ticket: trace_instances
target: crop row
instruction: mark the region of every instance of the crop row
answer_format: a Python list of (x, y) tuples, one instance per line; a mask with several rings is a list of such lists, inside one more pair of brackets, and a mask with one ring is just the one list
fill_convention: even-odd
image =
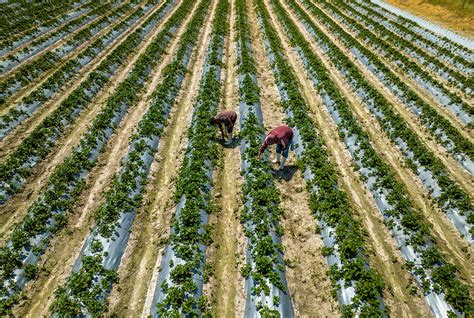
[(456, 66), (461, 70), (474, 68), (474, 53), (465, 47), (452, 41), (447, 38), (434, 33), (427, 29), (422, 27), (409, 19), (394, 14), (385, 9), (380, 6), (373, 3), (368, 4), (359, 0), (349, 0), (355, 3), (356, 2), (359, 6), (367, 11), (369, 16), (387, 21), (389, 27), (401, 35), (407, 34), (417, 41), (420, 46), (428, 50), (432, 50), (437, 55), (442, 55), (449, 56), (456, 62)]
[(283, 52), (285, 51), (271, 23), (271, 19), (262, 1), (258, 0), (256, 8), (265, 42), (265, 48), (274, 73), (281, 98), (281, 104), (288, 118), (288, 124), (293, 127), (299, 167), (303, 172), (310, 198), (310, 208), (319, 224), (320, 232), (324, 245), (324, 254), (327, 258), (330, 268), (329, 273), (335, 289), (334, 293), (341, 304), (343, 316), (381, 316), (386, 315), (388, 310), (384, 305), (382, 297), (384, 286), (384, 281), (378, 273), (369, 267), (369, 261), (365, 244), (363, 227), (354, 215), (354, 211), (350, 204), (346, 193), (339, 189), (337, 173), (328, 158), (328, 154), (323, 141), (317, 133), (317, 129), (308, 116), (309, 111), (297, 85), (298, 81), (287, 62)]
[[(4, 202), (24, 184), (33, 167), (47, 156), (57, 141), (63, 134), (68, 126), (74, 123), (79, 114), (90, 104), (94, 98), (106, 85), (111, 77), (135, 50), (145, 37), (170, 9), (176, 0), (166, 0), (163, 5), (146, 20), (142, 26), (131, 34), (102, 61), (95, 71), (90, 74), (87, 79), (60, 104), (57, 109), (38, 125), (29, 136), (25, 138), (10, 156), (0, 164), (0, 203)], [(43, 141), (38, 144), (38, 140)]]
[(206, 301), (203, 295), (203, 279), (206, 248), (210, 241), (210, 235), (207, 223), (212, 206), (211, 201), (212, 177), (213, 167), (217, 158), (217, 145), (212, 141), (216, 131), (209, 124), (209, 119), (217, 111), (221, 94), (221, 73), (222, 57), (225, 39), (228, 32), (228, 22), (229, 4), (227, 0), (219, 0), (213, 22), (211, 38), (206, 54), (205, 62), (191, 122), (191, 126), (188, 131), (188, 144), (185, 152), (185, 156), (176, 180), (176, 190), (174, 195), (176, 206), (169, 242), (164, 250), (153, 299), (149, 313), (154, 317), (177, 317), (181, 316), (196, 317), (200, 316), (206, 305)]
[[(80, 2), (76, 2), (72, 7), (72, 9), (54, 18), (26, 31), (18, 33), (11, 33), (7, 35), (7, 37), (0, 40), (0, 56), (4, 56), (19, 47), (28, 43), (28, 42), (45, 35), (46, 33), (53, 32), (55, 28), (67, 23), (72, 20), (89, 11), (89, 7), (93, 7), (94, 3), (90, 2), (84, 5)], [(85, 3), (87, 1), (81, 1)]]
[[(113, 3), (107, 3), (102, 5), (98, 5), (92, 10), (84, 14), (77, 19), (71, 21), (52, 33), (47, 35), (47, 36), (36, 39), (20, 50), (10, 54), (3, 59), (0, 66), (0, 71), (5, 72), (5, 73), (11, 70), (15, 67), (21, 64), (28, 59), (33, 57), (38, 54), (51, 45), (60, 40), (68, 37), (68, 35), (74, 32), (78, 29), (91, 23), (98, 18), (109, 13), (110, 11), (118, 6), (118, 2)], [(98, 25), (94, 21), (93, 26)]]
[[(74, 316), (85, 312), (92, 314), (104, 312), (107, 307), (107, 295), (112, 285), (116, 280), (115, 272), (119, 266), (127, 245), (131, 229), (136, 213), (142, 202), (142, 196), (153, 158), (157, 150), (161, 135), (167, 122), (169, 114), (182, 85), (196, 41), (208, 11), (210, 1), (206, 0), (201, 3), (187, 27), (188, 31), (180, 40), (178, 49), (173, 61), (164, 68), (163, 73), (164, 80), (155, 90), (148, 110), (139, 123), (136, 131), (130, 141), (128, 154), (122, 159), (120, 171), (114, 176), (111, 187), (104, 195), (106, 201), (94, 214), (96, 226), (87, 239), (75, 264), (71, 275), (65, 284), (57, 289), (56, 296), (52, 309), (59, 316)], [(182, 9), (190, 9), (193, 1), (189, 0)]]
[(277, 315), (283, 317), (294, 317), (285, 276), (281, 238), (283, 231), (278, 222), (284, 211), (279, 206), (279, 194), (273, 182), (273, 177), (268, 160), (255, 160), (264, 136), (264, 129), (260, 101), (260, 91), (257, 79), (257, 73), (252, 53), (246, 0), (237, 0), (236, 4), (237, 18), (237, 67), (239, 91), (240, 127), (240, 135), (242, 139), (240, 148), (242, 161), (241, 168), (244, 178), (242, 199), (244, 203), (241, 219), (247, 239), (247, 258), (243, 273), (246, 278), (245, 287), (247, 296), (245, 310), (245, 316), (249, 317)]
[(167, 46), (190, 10), (193, 1), (189, 0), (181, 5), (166, 23), (161, 31), (138, 59), (132, 70), (124, 81), (120, 83), (113, 95), (109, 97), (106, 103), (76, 147), (71, 153), (54, 171), (45, 190), (30, 208), (22, 221), (16, 225), (7, 245), (0, 250), (0, 276), (2, 280), (2, 298), (8, 305), (16, 300), (18, 289), (22, 289), (31, 276), (40, 257), (54, 235), (66, 225), (67, 216), (85, 185), (85, 178), (97, 162), (97, 158), (117, 126), (123, 118), (127, 110), (134, 106), (138, 103), (142, 91), (155, 66), (163, 55)]
[[(427, 70), (434, 72), (449, 82), (449, 86), (455, 87), (465, 94), (471, 96), (474, 94), (474, 79), (450, 68), (445, 65), (445, 62), (441, 61), (417, 47), (411, 41), (407, 40), (386, 28), (383, 24), (372, 20), (357, 11), (343, 1), (326, 1), (322, 4), (329, 10), (336, 19), (342, 23), (353, 32), (365, 43), (376, 49), (380, 55), (391, 60), (396, 66), (402, 70), (442, 104), (451, 109), (455, 109), (454, 114), (464, 119), (463, 122), (467, 123), (472, 122), (472, 116), (474, 113), (472, 107), (463, 102), (459, 97), (452, 93), (440, 83), (432, 78)], [(456, 114), (460, 110), (465, 113), (463, 116)], [(411, 62), (407, 57), (419, 62), (417, 63)], [(343, 9), (346, 15), (342, 14)], [(334, 6), (331, 2), (335, 2)]]
[[(331, 116), (338, 129), (340, 137), (346, 145), (361, 175), (361, 179), (374, 197), (376, 205), (385, 219), (385, 223), (391, 232), (409, 268), (423, 291), (427, 302), (432, 309), (436, 316), (446, 316), (449, 311), (461, 313), (468, 313), (472, 305), (468, 286), (457, 277), (455, 266), (449, 263), (439, 251), (435, 241), (430, 235), (429, 225), (424, 219), (420, 212), (415, 209), (404, 185), (398, 181), (394, 173), (372, 146), (367, 133), (362, 128), (350, 110), (349, 102), (342, 96), (337, 87), (303, 35), (299, 31), (278, 1), (271, 0), (280, 21), (284, 26), (291, 43), (303, 62), (309, 78)], [(298, 6), (294, 0), (288, 0), (292, 10), (301, 16), (305, 15), (304, 11)], [(309, 21), (307, 14), (305, 20)], [(315, 38), (320, 35), (314, 34)]]
[(53, 97), (58, 92), (64, 88), (78, 73), (93, 62), (97, 56), (101, 55), (107, 47), (137, 21), (154, 7), (154, 1), (150, 1), (142, 8), (138, 8), (124, 20), (115, 26), (108, 32), (97, 39), (86, 48), (74, 59), (70, 59), (57, 70), (42, 84), (28, 95), (24, 97), (15, 107), (11, 108), (8, 113), (0, 117), (0, 139), (2, 139), (38, 109)]
[[(346, 32), (325, 13), (316, 6), (305, 1), (306, 8), (332, 33), (339, 39), (344, 47), (358, 60), (381, 82), (385, 85), (387, 89), (401, 101), (405, 107), (412, 111), (436, 138), (439, 144), (446, 148), (457, 161), (468, 171), (472, 174), (474, 173), (474, 148), (471, 142), (467, 138), (463, 137), (457, 129), (453, 127), (449, 121), (441, 115), (418, 95), (400, 78), (396, 75), (382, 62), (378, 56), (365, 46), (361, 44)], [(328, 55), (334, 63), (340, 64), (340, 61), (330, 54)], [(326, 49), (336, 51), (340, 50), (333, 45)], [(324, 34), (324, 42), (331, 43), (326, 34)], [(324, 33), (319, 30), (319, 34)]]
[(91, 5), (92, 1), (64, 1), (56, 0), (45, 3), (32, 1), (28, 4), (22, 2), (20, 8), (16, 7), (3, 11), (1, 16), (0, 41), (9, 40), (11, 36), (23, 32), (40, 24), (47, 25), (54, 22), (49, 20), (53, 20), (58, 17), (63, 13), (83, 5)]
[[(0, 82), (0, 105), (5, 103), (6, 99), (26, 86), (36, 80), (42, 75), (53, 69), (62, 63), (67, 60), (67, 55), (73, 51), (89, 39), (112, 23), (118, 18), (131, 9), (131, 5), (125, 4), (112, 11), (109, 11), (113, 8), (109, 5), (102, 7), (104, 16), (88, 26), (76, 34), (70, 39), (60, 46), (52, 51), (48, 51), (31, 61), (22, 65), (10, 76)], [(39, 52), (48, 45), (45, 42), (45, 46), (31, 53), (35, 54)], [(15, 62), (10, 65), (13, 66)]]
[[(309, 32), (314, 36), (320, 47), (324, 47), (327, 55), (354, 92), (363, 102), (379, 122), (381, 127), (396, 146), (401, 150), (409, 166), (427, 189), (438, 204), (453, 222), (458, 230), (470, 240), (472, 226), (474, 222), (473, 207), (469, 195), (458, 186), (450, 177), (442, 162), (431, 152), (408, 126), (402, 117), (393, 110), (393, 105), (378, 91), (371, 84), (343, 52), (326, 36), (322, 30), (318, 29), (307, 14), (293, 3), (293, 7)], [(306, 5), (314, 13), (320, 12), (318, 8), (310, 3)]]

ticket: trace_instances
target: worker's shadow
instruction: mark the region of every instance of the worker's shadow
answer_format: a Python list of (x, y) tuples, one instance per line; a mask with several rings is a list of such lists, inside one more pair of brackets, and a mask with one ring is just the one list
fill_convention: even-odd
[(296, 165), (287, 165), (289, 166), (285, 166), (284, 169), (280, 170), (276, 170), (272, 169), (272, 173), (276, 179), (281, 179), (287, 182), (288, 182), (292, 179), (294, 175), (297, 171), (298, 169)]
[(234, 137), (232, 142), (231, 143), (227, 143), (227, 141), (219, 138), (212, 138), (211, 141), (219, 143), (223, 148), (233, 149), (241, 145), (241, 137)]

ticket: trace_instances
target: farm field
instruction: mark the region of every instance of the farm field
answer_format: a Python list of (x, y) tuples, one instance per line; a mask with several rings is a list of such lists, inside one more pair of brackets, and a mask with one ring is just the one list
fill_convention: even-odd
[[(8, 0), (1, 3), (0, 53), (0, 317), (389, 317), (474, 317), (474, 39), (457, 36), (439, 26), (427, 26), (391, 11), (381, 0), (144, 0), (118, 1), (62, 0), (21, 2)], [(275, 146), (256, 159), (267, 132), (283, 123), (292, 128), (294, 146), (283, 170), (275, 162)], [(209, 119), (225, 109), (238, 113), (233, 142), (225, 143)]]

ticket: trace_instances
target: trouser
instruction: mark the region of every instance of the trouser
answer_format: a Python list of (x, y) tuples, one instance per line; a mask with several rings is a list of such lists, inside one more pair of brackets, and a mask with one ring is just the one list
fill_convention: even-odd
[(288, 158), (290, 146), (291, 148), (293, 145), (293, 141), (290, 141), (290, 144), (286, 147), (283, 150), (283, 146), (281, 144), (277, 144), (276, 147), (276, 153), (278, 154), (282, 154), (284, 158)]

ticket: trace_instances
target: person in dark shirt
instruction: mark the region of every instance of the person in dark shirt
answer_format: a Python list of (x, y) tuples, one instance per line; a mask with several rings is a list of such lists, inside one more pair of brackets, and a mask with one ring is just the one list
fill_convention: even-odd
[(237, 115), (235, 111), (230, 110), (228, 111), (223, 111), (218, 113), (215, 117), (211, 117), (210, 120), (210, 124), (212, 125), (216, 125), (219, 127), (222, 137), (223, 141), (225, 138), (225, 132), (227, 133), (228, 139), (228, 143), (232, 143), (232, 138), (233, 130), (235, 123), (237, 119)]

